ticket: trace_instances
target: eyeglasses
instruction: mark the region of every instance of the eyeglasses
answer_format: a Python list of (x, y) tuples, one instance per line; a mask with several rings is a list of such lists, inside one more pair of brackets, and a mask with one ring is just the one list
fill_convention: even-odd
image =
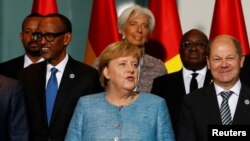
[(186, 42), (182, 42), (181, 45), (182, 48), (187, 48), (188, 49), (194, 46), (198, 48), (199, 49), (205, 49), (207, 46), (208, 45), (207, 42), (203, 41), (184, 41)]
[(63, 35), (68, 32), (63, 31), (65, 32), (51, 33), (46, 33), (44, 34), (37, 32), (32, 33), (33, 40), (40, 41), (42, 40), (42, 37), (46, 37), (44, 38), (49, 42), (50, 42), (54, 41), (56, 37)]

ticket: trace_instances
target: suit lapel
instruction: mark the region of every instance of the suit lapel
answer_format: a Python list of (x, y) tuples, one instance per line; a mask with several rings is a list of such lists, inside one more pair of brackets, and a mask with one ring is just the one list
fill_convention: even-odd
[(72, 90), (73, 83), (75, 82), (76, 78), (75, 76), (77, 76), (73, 70), (72, 67), (72, 58), (69, 58), (69, 60), (65, 68), (61, 81), (57, 95), (54, 105), (54, 107), (51, 120), (51, 124), (53, 124), (53, 123), (56, 118), (61, 107), (61, 106), (67, 98), (68, 94), (70, 94), (71, 88)]
[(242, 85), (238, 101), (235, 113), (234, 115), (233, 124), (250, 124), (250, 89), (243, 84)]
[(44, 105), (45, 104), (44, 100), (45, 102), (45, 91), (46, 87), (45, 89), (46, 83), (46, 63), (43, 63), (43, 64), (40, 71), (37, 71), (38, 75), (37, 73), (35, 80), (34, 78), (34, 83), (36, 83), (36, 85), (34, 85), (38, 88), (36, 88), (37, 92), (41, 105)]
[(177, 78), (175, 82), (179, 83), (178, 84), (177, 87), (178, 85), (178, 89), (177, 90), (181, 91), (179, 93), (179, 95), (180, 93), (182, 98), (185, 94), (186, 96), (185, 84), (184, 83), (184, 79), (182, 74), (182, 70), (181, 70), (177, 72)]
[(220, 113), (219, 108), (216, 92), (214, 86), (214, 84), (209, 84), (211, 85), (208, 85), (206, 90), (204, 91), (205, 95), (205, 98), (203, 100), (204, 106), (205, 104), (206, 109), (203, 109), (207, 112), (208, 120), (209, 122), (210, 120), (212, 124), (222, 124), (221, 121)]
[(16, 66), (18, 71), (19, 70), (20, 70), (24, 68), (24, 55), (23, 55), (19, 57), (18, 56), (17, 62), (19, 62), (15, 64), (18, 66)]
[(35, 92), (33, 93), (37, 95), (35, 95), (35, 100), (37, 100), (38, 105), (35, 105), (33, 106), (37, 106), (41, 112), (42, 118), (41, 116), (42, 121), (44, 121), (43, 125), (46, 127), (47, 127), (46, 108), (45, 91), (46, 77), (46, 66), (47, 62), (45, 60), (44, 62), (43, 62), (36, 68), (34, 74), (31, 79), (32, 79), (33, 84), (31, 85), (35, 87)]
[(212, 81), (212, 77), (210, 72), (211, 71), (207, 69), (207, 72), (205, 78), (203, 87), (204, 86), (205, 86), (211, 83)]

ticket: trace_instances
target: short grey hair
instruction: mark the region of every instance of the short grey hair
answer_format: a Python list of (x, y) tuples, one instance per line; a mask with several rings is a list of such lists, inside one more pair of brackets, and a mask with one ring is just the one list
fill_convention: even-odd
[(147, 8), (142, 7), (138, 5), (134, 5), (126, 9), (122, 12), (118, 18), (118, 26), (119, 30), (124, 31), (125, 25), (127, 21), (133, 12), (134, 13), (137, 15), (144, 14), (148, 17), (149, 21), (149, 27), (150, 35), (153, 31), (155, 26), (155, 19), (153, 13)]

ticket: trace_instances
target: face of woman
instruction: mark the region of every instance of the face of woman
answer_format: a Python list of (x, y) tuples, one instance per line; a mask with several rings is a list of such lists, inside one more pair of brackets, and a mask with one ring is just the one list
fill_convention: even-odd
[(149, 36), (150, 31), (149, 30), (149, 21), (148, 17), (144, 14), (142, 14), (136, 15), (134, 12), (128, 19), (125, 26), (124, 30), (125, 40), (132, 44), (136, 46), (144, 46), (144, 45), (147, 40)]
[(112, 60), (111, 60), (106, 68), (104, 68), (103, 72), (105, 77), (109, 80), (108, 83), (108, 88), (110, 89), (120, 90), (133, 91), (137, 84), (138, 74), (138, 62), (136, 58), (131, 56), (127, 56), (125, 57), (119, 57)]

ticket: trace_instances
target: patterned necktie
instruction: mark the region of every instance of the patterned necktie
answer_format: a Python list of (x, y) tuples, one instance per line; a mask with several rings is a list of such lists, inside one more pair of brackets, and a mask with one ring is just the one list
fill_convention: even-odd
[(52, 68), (51, 71), (51, 75), (49, 79), (47, 84), (46, 95), (46, 104), (47, 116), (48, 126), (50, 123), (50, 121), (53, 109), (54, 103), (56, 96), (58, 88), (57, 80), (56, 75), (56, 73), (59, 71), (55, 68)]
[(228, 102), (229, 97), (234, 93), (231, 91), (229, 91), (227, 92), (224, 91), (219, 94), (222, 96), (223, 100), (221, 104), (220, 111), (221, 115), (222, 125), (231, 125), (232, 123), (231, 113), (230, 110)]
[(196, 79), (196, 78), (198, 75), (198, 73), (192, 73), (192, 78), (190, 82), (190, 92), (194, 91), (194, 90), (198, 89), (198, 83)]

